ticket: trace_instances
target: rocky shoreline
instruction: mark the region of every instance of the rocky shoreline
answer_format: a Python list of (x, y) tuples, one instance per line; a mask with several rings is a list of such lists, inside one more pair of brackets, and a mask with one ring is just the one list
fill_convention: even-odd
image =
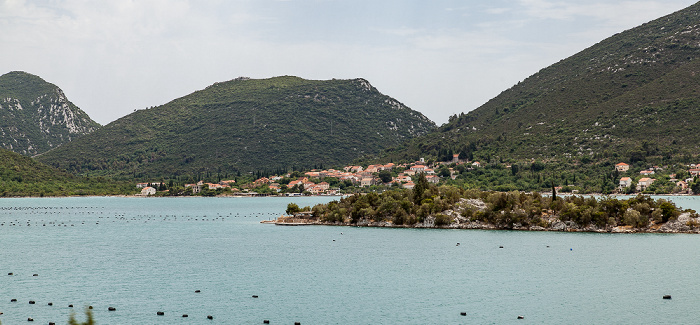
[(644, 228), (634, 228), (630, 226), (622, 226), (599, 228), (593, 225), (582, 227), (571, 221), (565, 221), (558, 220), (548, 227), (536, 226), (524, 226), (502, 227), (478, 221), (458, 223), (442, 226), (438, 226), (434, 224), (434, 218), (429, 217), (422, 223), (411, 225), (397, 225), (387, 221), (377, 222), (362, 220), (357, 223), (343, 222), (327, 222), (312, 220), (296, 220), (283, 222), (274, 220), (261, 222), (270, 224), (297, 225), (337, 226), (358, 227), (399, 228), (434, 229), (454, 229), (477, 230), (504, 230), (527, 231), (575, 232), (604, 233), (662, 233), (667, 234), (671, 233), (700, 234), (700, 218), (692, 218), (690, 213), (684, 213), (675, 220), (659, 225), (653, 224)]
[(388, 228), (448, 229), (502, 230), (531, 231), (578, 232), (601, 233), (677, 233), (700, 234), (700, 215), (690, 212), (684, 212), (664, 223), (657, 223), (651, 220), (646, 227), (634, 227), (627, 225), (608, 225), (604, 227), (599, 227), (592, 223), (585, 226), (580, 225), (573, 221), (562, 220), (557, 214), (550, 210), (543, 213), (541, 218), (542, 222), (536, 225), (525, 225), (517, 223), (506, 226), (502, 226), (465, 217), (463, 212), (465, 208), (483, 211), (489, 207), (484, 201), (477, 199), (462, 199), (450, 210), (444, 211), (438, 214), (448, 218), (449, 224), (439, 224), (435, 214), (425, 217), (423, 221), (413, 224), (395, 224), (389, 220), (376, 221), (364, 218), (352, 222), (346, 218), (345, 222), (335, 221), (326, 221), (313, 217), (305, 217), (301, 218), (292, 216), (284, 217), (262, 223), (293, 225), (315, 225)]

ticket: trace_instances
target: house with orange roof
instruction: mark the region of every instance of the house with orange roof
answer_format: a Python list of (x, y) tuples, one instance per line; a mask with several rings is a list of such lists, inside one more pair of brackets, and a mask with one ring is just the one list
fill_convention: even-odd
[(638, 191), (642, 191), (646, 190), (649, 186), (651, 186), (655, 179), (653, 179), (645, 177), (646, 178), (642, 178), (638, 181), (636, 189)]
[(413, 189), (415, 186), (416, 185), (412, 182), (408, 182), (406, 183), (402, 184), (403, 188), (408, 189)]
[(366, 177), (361, 179), (360, 184), (361, 187), (368, 187), (376, 184), (376, 181), (374, 177)]
[(316, 185), (318, 186), (324, 191), (328, 190), (330, 186), (330, 184), (326, 182), (322, 182)]
[(676, 186), (682, 190), (687, 190), (688, 188), (688, 184), (684, 181), (681, 180), (676, 182)]
[(623, 172), (628, 171), (630, 166), (627, 164), (623, 162), (621, 162), (615, 165), (615, 169), (619, 172)]
[(144, 196), (155, 195), (156, 193), (156, 189), (152, 187), (148, 186), (146, 187), (144, 187), (141, 191), (141, 195)]
[(620, 189), (627, 188), (631, 187), (632, 183), (632, 179), (629, 177), (622, 177), (619, 182), (619, 187)]

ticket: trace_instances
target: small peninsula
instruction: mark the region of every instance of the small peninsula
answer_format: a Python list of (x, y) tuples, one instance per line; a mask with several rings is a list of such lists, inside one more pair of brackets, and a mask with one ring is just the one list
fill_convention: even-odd
[(700, 217), (694, 210), (680, 210), (674, 203), (664, 199), (654, 199), (648, 196), (640, 195), (623, 199), (607, 196), (598, 197), (570, 196), (558, 196), (555, 191), (546, 195), (514, 191), (510, 192), (497, 192), (474, 190), (464, 190), (454, 187), (432, 185), (419, 181), (414, 189), (398, 189), (377, 193), (357, 194), (324, 204), (301, 208), (293, 203), (288, 204), (287, 215), (266, 223), (289, 225), (326, 225), (384, 227), (507, 230), (627, 233), (700, 233)]

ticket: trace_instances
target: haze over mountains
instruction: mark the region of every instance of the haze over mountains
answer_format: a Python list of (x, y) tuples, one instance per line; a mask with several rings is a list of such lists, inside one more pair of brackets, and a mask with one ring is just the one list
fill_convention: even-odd
[(45, 152), (97, 129), (100, 125), (94, 121), (84, 112), (68, 100), (61, 89), (37, 76), (22, 72), (11, 72), (0, 76), (0, 147), (29, 156)]
[(80, 174), (164, 177), (185, 174), (252, 171), (297, 168), (342, 164), (399, 144), (408, 139), (426, 134), (435, 128), (435, 124), (424, 116), (390, 97), (382, 94), (365, 79), (317, 81), (291, 77), (278, 77), (259, 80), (244, 78), (218, 83), (161, 106), (134, 112), (92, 133), (37, 158), (42, 162)]
[(411, 142), (403, 148), (389, 153), (396, 159), (414, 157), (418, 154), (437, 156), (443, 159), (450, 159), (453, 153), (488, 161), (500, 159), (553, 159), (609, 157), (634, 161), (650, 156), (698, 155), (699, 151), (700, 132), (700, 54), (700, 3), (688, 8), (611, 37), (581, 52), (544, 69), (502, 93), (474, 111), (453, 117), (436, 132)]

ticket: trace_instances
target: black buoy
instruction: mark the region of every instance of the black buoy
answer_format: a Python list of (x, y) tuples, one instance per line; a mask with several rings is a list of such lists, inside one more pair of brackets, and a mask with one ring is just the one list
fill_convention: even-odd
[(35, 301), (31, 300), (30, 299), (29, 304), (35, 304)]
[(88, 306), (89, 309), (93, 309), (93, 306)]
[(665, 295), (664, 294), (663, 299), (672, 299), (671, 295)]
[(207, 318), (207, 319), (212, 320), (213, 320), (213, 316), (212, 315), (208, 315)]
[(263, 324), (270, 324), (270, 321), (268, 320), (263, 320)]
[(159, 316), (163, 316), (164, 314), (164, 312), (160, 311), (158, 311), (157, 314)]
[(48, 306), (52, 306), (53, 304), (54, 303), (50, 302), (49, 301)]
[(55, 325), (55, 322), (50, 322), (47, 324), (51, 325)]
[(299, 325), (302, 323), (298, 322), (295, 322), (294, 325)]
[(516, 319), (524, 319), (524, 316), (520, 315), (516, 317), (518, 318)]
[(195, 293), (199, 293), (202, 291), (198, 290), (195, 290)]
[(73, 308), (73, 305), (71, 304), (68, 305), (69, 308)]
[(182, 317), (184, 318), (188, 317), (188, 314), (183, 314)]
[(116, 311), (116, 308), (114, 307), (108, 307), (108, 311)]
[(499, 246), (499, 248), (504, 248), (504, 246)]
[(258, 298), (258, 295), (253, 295), (252, 298)]
[(33, 274), (34, 277), (38, 276), (38, 274)]
[(26, 320), (31, 322), (34, 321), (33, 318), (30, 317)]
[(461, 312), (460, 314), (461, 316), (465, 316), (468, 314), (465, 312)]
[(11, 302), (17, 302), (17, 299), (14, 299), (14, 298), (9, 301)]
[(11, 276), (13, 275), (13, 272), (9, 272), (8, 275)]

